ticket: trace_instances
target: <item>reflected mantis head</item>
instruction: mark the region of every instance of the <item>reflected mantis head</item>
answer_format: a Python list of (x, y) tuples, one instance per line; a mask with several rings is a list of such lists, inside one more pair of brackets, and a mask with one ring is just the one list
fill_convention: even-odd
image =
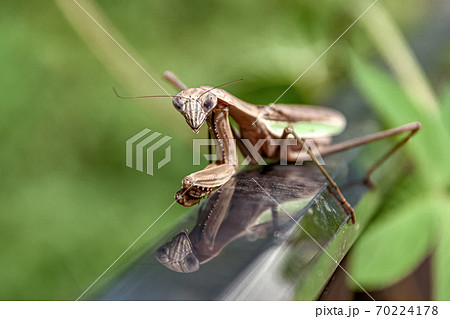
[(168, 268), (174, 271), (182, 273), (189, 273), (197, 271), (200, 267), (200, 263), (196, 256), (193, 246), (189, 238), (187, 229), (176, 236), (169, 242), (159, 248), (156, 252), (156, 257), (159, 262)]

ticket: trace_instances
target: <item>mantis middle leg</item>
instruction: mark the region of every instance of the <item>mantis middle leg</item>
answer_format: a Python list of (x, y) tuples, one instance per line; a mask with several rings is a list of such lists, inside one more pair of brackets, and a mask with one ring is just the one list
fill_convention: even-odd
[(310, 157), (326, 178), (330, 186), (336, 193), (337, 198), (341, 206), (344, 210), (350, 217), (353, 224), (355, 223), (355, 217), (354, 210), (345, 198), (339, 188), (337, 184), (319, 162), (314, 154), (310, 149), (310, 148), (306, 146), (306, 141), (297, 135), (292, 126), (287, 126), (284, 130), (281, 139), (286, 139), (291, 134), (300, 144), (302, 148), (306, 148), (307, 152)]
[[(371, 188), (373, 188), (373, 184), (371, 180), (371, 176), (374, 171), (399, 149), (409, 141), (413, 135), (417, 133), (421, 128), (421, 122), (413, 122), (399, 127), (352, 139), (335, 144), (325, 146), (319, 149), (321, 155), (325, 155), (342, 151), (390, 137), (407, 132), (408, 135), (397, 143), (374, 163), (367, 171), (364, 179), (364, 183)], [(354, 211), (344, 197), (336, 184), (325, 170), (318, 162), (316, 157), (311, 150), (307, 147), (307, 153), (329, 181), (330, 187), (336, 191), (337, 199), (350, 214), (354, 223)], [(296, 134), (292, 127), (286, 127), (283, 134), (283, 138), (285, 138), (290, 134), (294, 136), (303, 148), (305, 141)]]

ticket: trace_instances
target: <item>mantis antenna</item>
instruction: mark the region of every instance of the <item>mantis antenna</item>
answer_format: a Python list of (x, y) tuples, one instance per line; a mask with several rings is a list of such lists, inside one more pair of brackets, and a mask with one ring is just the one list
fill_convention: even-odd
[[(168, 71), (167, 70), (164, 74), (164, 78), (177, 88), (181, 90), (183, 90), (187, 89), (187, 86), (182, 83), (172, 72)], [(127, 97), (119, 95), (115, 87), (112, 87), (113, 91), (118, 98), (123, 99), (136, 99), (145, 98), (164, 97), (168, 97), (173, 98), (176, 96), (164, 95), (139, 96)], [(201, 94), (199, 98), (205, 94), (216, 88), (242, 81), (244, 79), (241, 79), (229, 82), (214, 87), (208, 90)], [(181, 97), (181, 98), (190, 99), (190, 98), (185, 97)]]
[[(170, 71), (166, 71), (164, 74), (164, 78), (175, 87), (180, 90), (186, 90), (188, 87), (182, 82), (178, 78), (175, 74)], [(244, 79), (240, 79), (238, 80), (237, 80), (218, 85), (204, 92), (200, 97), (212, 90), (216, 88), (242, 81)]]
[(236, 80), (222, 84), (214, 87), (206, 91), (199, 96), (199, 98), (212, 90), (220, 87), (235, 83), (242, 81), (244, 80), (242, 79), (238, 79), (240, 80)]

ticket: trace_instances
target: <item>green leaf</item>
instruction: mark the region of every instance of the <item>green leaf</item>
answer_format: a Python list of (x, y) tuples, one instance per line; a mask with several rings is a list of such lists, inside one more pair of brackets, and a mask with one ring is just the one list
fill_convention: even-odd
[[(429, 181), (429, 185), (445, 184), (450, 177), (450, 172), (447, 165), (450, 161), (450, 152), (448, 152), (448, 145), (450, 145), (450, 137), (442, 119), (441, 113), (424, 112), (422, 107), (410, 99), (395, 80), (390, 75), (378, 68), (367, 63), (363, 63), (358, 57), (352, 55), (352, 61), (353, 67), (352, 72), (354, 80), (356, 84), (364, 95), (369, 101), (386, 126), (391, 127), (402, 125), (409, 122), (418, 121), (422, 122), (422, 130), (418, 132), (408, 144), (405, 149), (409, 151), (410, 156), (422, 173)], [(433, 165), (433, 170), (429, 170), (429, 165)]]
[(440, 205), (441, 211), (440, 217), (441, 236), (433, 257), (433, 278), (434, 300), (450, 300), (450, 273), (449, 269), (450, 261), (450, 255), (449, 251), (450, 243), (450, 202), (448, 198), (444, 204)]
[(397, 125), (401, 123), (414, 121), (421, 116), (420, 108), (412, 102), (400, 87), (398, 83), (385, 71), (380, 68), (363, 61), (355, 55), (352, 55), (352, 76), (357, 86), (373, 106), (383, 121), (387, 122), (391, 125)]
[(444, 126), (447, 130), (447, 134), (449, 134), (450, 136), (450, 83), (446, 83), (443, 87), (441, 101), (441, 118), (444, 124)]
[[(388, 214), (384, 214), (387, 218), (380, 219), (373, 223), (362, 236), (351, 252), (350, 259), (350, 274), (366, 289), (378, 289), (389, 285), (408, 275), (411, 271), (415, 269), (429, 251), (430, 246), (433, 242), (435, 230), (434, 215), (434, 208), (436, 204), (431, 198), (419, 198)], [(352, 281), (348, 281), (356, 290), (357, 288)]]

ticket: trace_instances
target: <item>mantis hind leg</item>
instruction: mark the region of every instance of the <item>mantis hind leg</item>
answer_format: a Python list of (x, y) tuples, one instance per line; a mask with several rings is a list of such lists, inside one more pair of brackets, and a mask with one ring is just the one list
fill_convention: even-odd
[(421, 122), (413, 122), (408, 124), (384, 131), (379, 132), (361, 137), (354, 138), (349, 140), (327, 146), (320, 149), (320, 154), (323, 155), (339, 152), (355, 147), (367, 144), (390, 137), (407, 132), (409, 133), (408, 135), (397, 143), (377, 160), (367, 171), (364, 179), (364, 183), (371, 188), (375, 187), (371, 180), (371, 176), (376, 169), (380, 166), (399, 149), (409, 141), (413, 135), (421, 129)]
[[(354, 210), (345, 198), (337, 184), (328, 173), (320, 163), (314, 154), (310, 149), (310, 148), (306, 146), (307, 153), (326, 178), (330, 186), (335, 192), (336, 197), (341, 206), (344, 210), (350, 217), (353, 224), (355, 223), (355, 217)], [(306, 141), (297, 135), (292, 126), (287, 126), (284, 130), (281, 138), (286, 139), (291, 134), (300, 144), (303, 149), (305, 147)]]
[[(413, 135), (417, 133), (421, 128), (421, 122), (413, 122), (408, 124), (384, 131), (379, 132), (361, 137), (354, 138), (346, 141), (326, 146), (320, 148), (320, 154), (323, 155), (334, 153), (367, 144), (400, 134), (408, 132), (408, 135), (397, 143), (375, 162), (367, 171), (364, 179), (364, 183), (373, 189), (374, 186), (371, 180), (371, 176), (376, 169), (380, 166), (399, 149), (409, 141)], [(347, 202), (336, 184), (325, 170), (318, 162), (316, 157), (308, 147), (307, 153), (322, 172), (328, 180), (330, 187), (336, 191), (336, 197), (346, 211), (351, 215), (352, 221), (354, 224), (355, 218), (353, 209), (348, 202)], [(303, 147), (305, 142), (294, 131), (292, 127), (286, 127), (282, 138), (286, 138), (291, 133)]]
[(367, 171), (366, 174), (364, 181), (366, 185), (368, 185), (370, 188), (374, 188), (374, 185), (371, 179), (371, 176), (376, 169), (381, 165), (399, 149), (409, 141), (413, 135), (419, 131), (421, 127), (421, 125), (419, 122), (411, 123), (413, 124), (417, 124), (412, 127), (413, 128), (406, 130), (410, 133), (408, 135), (397, 143), (374, 163)]

